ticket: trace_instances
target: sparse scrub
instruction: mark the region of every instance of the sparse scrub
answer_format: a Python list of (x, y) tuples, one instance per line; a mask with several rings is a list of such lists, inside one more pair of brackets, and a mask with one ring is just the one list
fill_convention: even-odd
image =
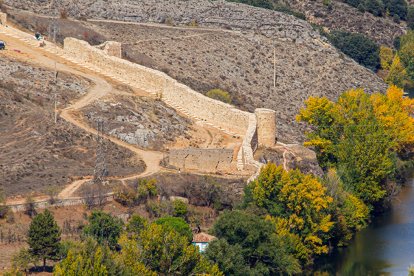
[(59, 11), (60, 18), (63, 19), (67, 19), (68, 17), (68, 11), (65, 9), (63, 9)]
[(230, 94), (226, 91), (219, 89), (213, 89), (209, 91), (208, 91), (206, 95), (211, 98), (222, 101), (222, 102), (226, 103), (230, 103), (232, 102), (232, 98)]

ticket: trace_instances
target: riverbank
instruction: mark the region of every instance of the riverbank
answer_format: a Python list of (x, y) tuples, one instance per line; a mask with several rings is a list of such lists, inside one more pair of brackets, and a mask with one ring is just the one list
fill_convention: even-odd
[(350, 275), (355, 276), (364, 275), (387, 275), (406, 276), (410, 265), (414, 264), (414, 178), (412, 178), (402, 187), (398, 196), (394, 199), (390, 210), (374, 218), (372, 222), (368, 227), (357, 233), (349, 246), (345, 248), (338, 249), (329, 256), (320, 260), (318, 271), (328, 272), (331, 275)]

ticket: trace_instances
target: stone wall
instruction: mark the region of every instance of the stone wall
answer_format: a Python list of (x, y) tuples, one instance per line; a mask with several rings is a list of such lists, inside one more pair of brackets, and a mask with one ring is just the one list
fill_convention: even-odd
[[(37, 201), (34, 202), (34, 208), (39, 209), (43, 209), (51, 207), (56, 207), (73, 206), (86, 204), (86, 199), (82, 197), (75, 197), (71, 198), (63, 199), (58, 199), (52, 204), (50, 204), (50, 200), (48, 199)], [(114, 199), (113, 193), (111, 193), (101, 196), (95, 196), (88, 200), (93, 202), (94, 205), (98, 205), (100, 203), (105, 203), (113, 201)], [(12, 212), (22, 212), (26, 210), (28, 204), (24, 203), (23, 204), (19, 204), (7, 205)]]
[(210, 124), (216, 127), (225, 130), (232, 135), (244, 136), (249, 124), (249, 117), (250, 113), (239, 110), (230, 105), (209, 98), (176, 81), (164, 73), (115, 57), (106, 55), (103, 51), (91, 46), (87, 42), (71, 38), (66, 38), (64, 44), (64, 49), (66, 53), (79, 62), (90, 64), (97, 67), (102, 71), (111, 73), (117, 79), (132, 84), (136, 87), (155, 95), (160, 95), (165, 102), (173, 106), (179, 106), (190, 116)]
[(96, 46), (95, 47), (101, 50), (108, 55), (120, 58), (122, 57), (122, 45), (120, 42), (112, 41), (108, 41)]
[(184, 170), (193, 170), (212, 173), (223, 172), (227, 172), (231, 169), (233, 158), (233, 149), (208, 149), (188, 148), (186, 149), (175, 149), (170, 151), (169, 158), (169, 164), (174, 167)]
[(5, 13), (0, 12), (0, 25), (6, 25), (7, 23), (7, 14)]

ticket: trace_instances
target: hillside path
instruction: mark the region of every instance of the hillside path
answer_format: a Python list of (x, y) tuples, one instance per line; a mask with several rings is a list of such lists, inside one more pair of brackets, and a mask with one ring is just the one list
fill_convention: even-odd
[[(102, 77), (97, 74), (85, 69), (58, 56), (47, 52), (40, 48), (30, 46), (9, 33), (7, 28), (2, 28), (0, 34), (0, 39), (7, 41), (8, 51), (12, 51), (16, 58), (57, 71), (64, 72), (84, 77), (94, 83), (89, 89), (87, 94), (69, 106), (62, 110), (60, 117), (70, 123), (78, 127), (91, 134), (96, 135), (97, 131), (84, 122), (77, 119), (72, 113), (86, 106), (103, 97), (115, 92), (114, 87)], [(164, 156), (162, 152), (144, 150), (111, 136), (104, 135), (105, 138), (116, 144), (133, 152), (146, 163), (146, 168), (144, 172), (118, 179), (122, 181), (153, 175), (161, 170), (160, 163)], [(58, 199), (66, 199), (71, 197), (78, 188), (91, 179), (77, 180), (66, 186), (58, 195)], [(9, 205), (20, 204), (22, 199), (12, 199), (5, 202)]]

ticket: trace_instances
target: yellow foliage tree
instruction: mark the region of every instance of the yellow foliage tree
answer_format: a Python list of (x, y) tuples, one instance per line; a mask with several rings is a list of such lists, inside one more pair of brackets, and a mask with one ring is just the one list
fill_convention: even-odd
[(401, 152), (405, 150), (413, 150), (414, 142), (414, 100), (403, 96), (403, 90), (393, 85), (388, 88), (386, 95), (376, 93), (371, 96), (371, 100), (375, 116), (381, 123), (392, 138), (394, 148), (397, 152)]
[(312, 254), (318, 255), (328, 252), (328, 248), (325, 243), (329, 235), (329, 232), (333, 225), (331, 217), (327, 212), (329, 206), (334, 200), (326, 194), (326, 188), (312, 175), (307, 175), (303, 174), (298, 170), (286, 171), (280, 166), (270, 163), (263, 167), (257, 180), (250, 183), (248, 188), (251, 192), (251, 198), (256, 205), (265, 208), (269, 214), (268, 219), (274, 222), (277, 228), (277, 233), (289, 239), (298, 241), (298, 237), (301, 243), (295, 242), (296, 256), (305, 261), (309, 261)]
[(385, 80), (388, 84), (397, 86), (403, 88), (408, 78), (407, 72), (404, 66), (401, 62), (399, 55), (395, 55), (395, 56), (391, 66), (390, 65), (389, 73)]
[(380, 49), (380, 60), (381, 68), (385, 70), (389, 70), (393, 61), (394, 57), (394, 53), (392, 49), (388, 47), (384, 46), (381, 46)]

